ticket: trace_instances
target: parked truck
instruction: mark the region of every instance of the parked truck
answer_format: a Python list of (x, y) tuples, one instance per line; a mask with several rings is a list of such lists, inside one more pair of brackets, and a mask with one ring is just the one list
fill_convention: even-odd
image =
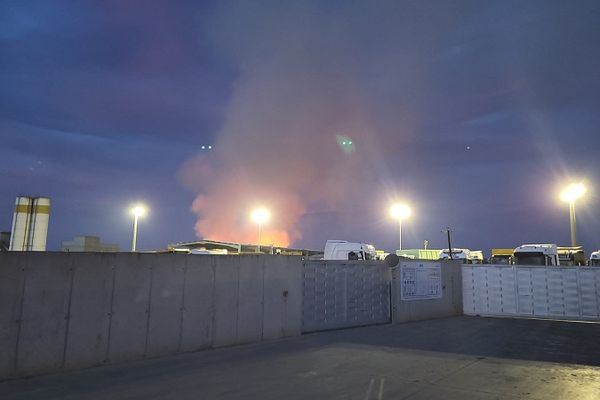
[(514, 249), (514, 264), (519, 265), (530, 265), (553, 266), (559, 266), (560, 264), (558, 256), (557, 245), (555, 244), (524, 244)]
[[(439, 255), (439, 259), (443, 260), (447, 260), (451, 259), (456, 260), (460, 260), (465, 264), (469, 262), (470, 250), (466, 249), (452, 248), (451, 253), (449, 249), (444, 249), (440, 251)], [(449, 255), (452, 254), (452, 257)]]
[(471, 250), (469, 253), (467, 262), (470, 264), (483, 264), (484, 260), (483, 251), (479, 250)]
[(582, 246), (559, 246), (557, 248), (559, 260), (561, 266), (584, 266), (588, 263)]
[(514, 249), (510, 248), (495, 248), (491, 250), (491, 256), (489, 260), (489, 264), (509, 265), (513, 263), (513, 259)]
[(324, 260), (373, 260), (377, 259), (377, 255), (375, 247), (373, 245), (364, 243), (355, 243), (342, 240), (327, 240), (324, 251)]
[(591, 253), (589, 261), (589, 265), (592, 266), (600, 266), (600, 250), (599, 250)]

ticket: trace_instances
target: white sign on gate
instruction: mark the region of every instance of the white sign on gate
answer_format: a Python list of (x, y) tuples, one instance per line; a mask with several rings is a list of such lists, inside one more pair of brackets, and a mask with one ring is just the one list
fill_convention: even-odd
[(401, 263), (401, 300), (417, 300), (438, 299), (442, 298), (441, 281), (441, 264), (434, 262), (425, 262), (416, 264), (412, 263), (409, 264)]

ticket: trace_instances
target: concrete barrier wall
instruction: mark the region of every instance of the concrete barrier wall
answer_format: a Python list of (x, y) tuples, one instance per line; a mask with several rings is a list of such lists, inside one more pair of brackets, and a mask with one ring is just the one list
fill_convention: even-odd
[(302, 309), (302, 261), (300, 257), (272, 256), (224, 256), (112, 253), (6, 253), (0, 253), (0, 379), (32, 375), (165, 355), (214, 347), (245, 343), (300, 334)]
[[(392, 268), (392, 322), (397, 323), (455, 316), (463, 315), (462, 302), (462, 281), (461, 268), (462, 264), (458, 261), (436, 261), (432, 262), (418, 261), (401, 261), (398, 265)], [(441, 294), (440, 298), (428, 299), (420, 299), (402, 300), (402, 267), (425, 267), (439, 265), (441, 270)]]

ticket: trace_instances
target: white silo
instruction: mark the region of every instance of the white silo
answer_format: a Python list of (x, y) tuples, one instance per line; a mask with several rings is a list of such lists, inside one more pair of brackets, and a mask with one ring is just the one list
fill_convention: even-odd
[(42, 197), (36, 198), (21, 196), (16, 199), (9, 250), (14, 251), (45, 251), (47, 238), (50, 206), (50, 199)]
[(30, 238), (29, 245), (27, 250), (34, 251), (46, 251), (46, 246), (48, 231), (50, 207), (50, 199), (43, 197), (33, 198), (32, 217), (30, 227)]
[(14, 251), (25, 251), (28, 243), (31, 218), (32, 214), (31, 210), (33, 202), (33, 198), (23, 196), (16, 198), (10, 242), (9, 250)]

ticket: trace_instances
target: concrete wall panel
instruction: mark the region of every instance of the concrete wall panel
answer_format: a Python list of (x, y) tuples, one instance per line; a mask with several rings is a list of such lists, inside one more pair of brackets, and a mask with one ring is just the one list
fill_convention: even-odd
[(105, 362), (107, 349), (110, 318), (110, 305), (113, 286), (114, 270), (111, 266), (115, 263), (117, 257), (113, 254), (72, 254), (74, 268), (73, 289), (71, 299), (71, 307), (69, 325), (69, 330), (66, 343), (65, 362), (65, 368), (69, 369), (87, 367), (101, 364)]
[(241, 260), (239, 274), (239, 294), (237, 318), (237, 338), (236, 343), (247, 343), (256, 342), (262, 340), (263, 300), (264, 257), (258, 256), (243, 256), (243, 260)]
[(62, 367), (65, 345), (70, 294), (73, 272), (70, 258), (55, 254), (45, 254), (40, 252), (27, 254), (26, 278), (21, 325), (18, 348), (17, 365), (16, 375), (26, 375), (52, 371)]
[(2, 260), (0, 264), (0, 379), (13, 375), (16, 364), (17, 344), (21, 314), (21, 310), (25, 280), (25, 268), (27, 264), (25, 257), (17, 257), (12, 253), (1, 254)]
[(235, 344), (237, 340), (238, 300), (239, 288), (239, 273), (240, 263), (242, 259), (247, 262), (246, 257), (242, 256), (233, 258), (221, 256), (214, 256), (215, 268), (215, 314), (213, 335), (214, 339), (213, 344), (215, 347)]
[(213, 343), (213, 331), (215, 312), (215, 305), (214, 301), (215, 295), (215, 258), (218, 256), (191, 256), (186, 258), (186, 268), (184, 274), (184, 305), (181, 338), (180, 351), (193, 351), (210, 347)]
[[(461, 268), (462, 264), (458, 261), (440, 261), (441, 265), (442, 279), (442, 297), (438, 299), (417, 300), (405, 301), (401, 300), (401, 291), (400, 266), (393, 269), (392, 295), (393, 313), (393, 322), (398, 323), (463, 315), (462, 302), (462, 281)], [(418, 264), (420, 261), (403, 261), (400, 263)]]
[(297, 257), (281, 256), (281, 262), (285, 264), (286, 268), (285, 279), (285, 289), (288, 293), (285, 300), (286, 309), (283, 329), (283, 333), (285, 337), (300, 335), (302, 327), (302, 302), (303, 280), (303, 272), (302, 257)]
[(150, 319), (146, 357), (152, 357), (169, 354), (175, 354), (179, 349), (182, 313), (183, 288), (184, 284), (185, 255), (158, 255), (152, 260), (153, 276), (153, 284), (150, 311)]
[(302, 257), (263, 256), (247, 255), (242, 257), (119, 253), (115, 254), (46, 253), (0, 253), (0, 364), (0, 379), (15, 376), (31, 375), (162, 355), (299, 334), (301, 326), (302, 288)]
[(264, 280), (264, 305), (263, 338), (268, 339), (299, 335), (301, 330), (302, 306), (302, 257), (272, 256), (265, 265)]
[(112, 301), (112, 316), (111, 320), (108, 358), (110, 362), (139, 359), (145, 356), (148, 323), (149, 301), (152, 279), (152, 270), (149, 265), (152, 255), (148, 254), (123, 254), (118, 257), (115, 266), (115, 286)]

